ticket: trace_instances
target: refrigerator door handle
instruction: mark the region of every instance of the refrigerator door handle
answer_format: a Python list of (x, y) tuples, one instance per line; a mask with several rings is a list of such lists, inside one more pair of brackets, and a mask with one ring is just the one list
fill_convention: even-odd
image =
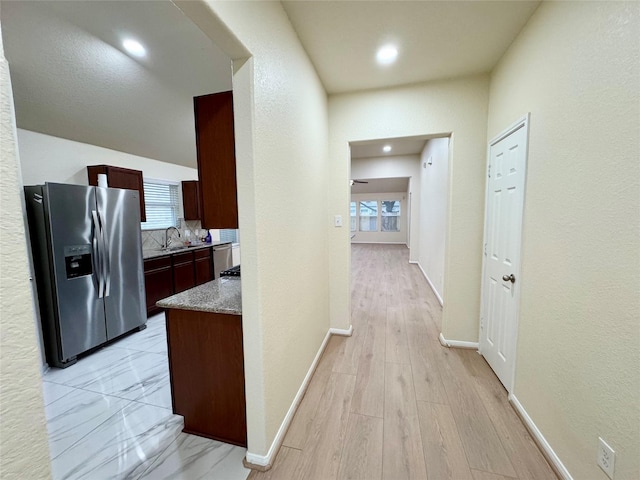
[(99, 245), (99, 239), (101, 232), (96, 210), (92, 210), (93, 233), (92, 238), (92, 243), (94, 262), (94, 269), (98, 279), (98, 298), (103, 298), (104, 283), (102, 261)]
[(105, 283), (104, 297), (108, 297), (110, 295), (111, 275), (111, 271), (109, 249), (108, 242), (105, 235), (104, 226), (105, 224), (102, 216), (100, 212), (98, 212), (98, 216), (102, 226), (101, 231), (103, 254), (103, 268)]

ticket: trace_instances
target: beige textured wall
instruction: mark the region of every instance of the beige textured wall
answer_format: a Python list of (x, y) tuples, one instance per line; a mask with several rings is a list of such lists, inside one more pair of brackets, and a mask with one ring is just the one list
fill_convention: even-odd
[(251, 59), (244, 63), (228, 49), (224, 51), (234, 58), (234, 105), (236, 116), (236, 129), (239, 217), (242, 240), (243, 286), (243, 321), (247, 370), (247, 400), (249, 453), (259, 455), (266, 454), (329, 328), (327, 231), (331, 222), (327, 213), (327, 150), (328, 134), (326, 94), (283, 9), (279, 2), (210, 2), (209, 7), (251, 54)]
[(2, 220), (0, 227), (0, 455), (0, 476), (4, 479), (41, 479), (50, 477), (50, 462), (41, 384), (40, 361), (33, 308), (33, 300), (29, 279), (26, 241), (23, 218), (22, 184), (16, 142), (15, 118), (8, 65), (4, 56), (0, 33), (0, 209)]
[[(420, 215), (419, 228), (420, 232), (419, 253), (419, 263), (438, 293), (442, 298), (444, 286), (445, 248), (447, 227), (449, 164), (449, 138), (436, 138), (428, 141), (421, 155), (420, 179), (422, 195), (420, 202)], [(428, 163), (430, 158), (432, 163), (424, 168), (423, 164)]]
[(596, 463), (597, 436), (601, 436), (617, 451), (615, 480), (640, 479), (640, 239), (640, 5), (636, 2), (543, 2), (492, 74), (488, 135), (490, 139), (527, 111), (531, 112), (528, 170), (523, 233), (521, 302), (515, 394), (575, 479), (607, 479)]
[[(489, 77), (483, 75), (454, 80), (414, 85), (398, 88), (334, 95), (329, 97), (329, 157), (331, 164), (329, 183), (329, 215), (339, 214), (348, 219), (350, 191), (348, 182), (350, 162), (349, 142), (354, 141), (453, 132), (451, 146), (449, 209), (445, 266), (443, 333), (447, 339), (466, 341), (478, 341), (481, 257), (484, 193), (484, 173), (486, 161), (486, 128), (489, 88)], [(334, 229), (329, 231), (331, 320), (332, 327), (347, 328), (349, 324), (349, 282), (350, 248), (348, 229)]]

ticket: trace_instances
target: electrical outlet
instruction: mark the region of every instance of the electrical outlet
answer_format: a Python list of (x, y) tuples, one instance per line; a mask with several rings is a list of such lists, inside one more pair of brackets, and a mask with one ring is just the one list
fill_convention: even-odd
[(600, 437), (598, 437), (598, 447), (597, 462), (601, 469), (613, 480), (614, 477), (615, 451)]
[(340, 215), (335, 215), (334, 218), (334, 226), (337, 227), (342, 227), (342, 216)]

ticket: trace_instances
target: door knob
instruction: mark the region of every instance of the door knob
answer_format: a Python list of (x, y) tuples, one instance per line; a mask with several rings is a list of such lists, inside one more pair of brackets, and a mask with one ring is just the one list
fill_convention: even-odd
[(506, 281), (510, 281), (511, 283), (515, 283), (515, 276), (512, 274), (508, 275), (503, 275), (502, 279), (506, 282)]

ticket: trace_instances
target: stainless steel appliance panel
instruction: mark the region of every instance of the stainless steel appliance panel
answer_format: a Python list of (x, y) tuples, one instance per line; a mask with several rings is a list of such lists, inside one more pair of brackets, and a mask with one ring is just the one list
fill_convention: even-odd
[(220, 278), (220, 272), (229, 269), (232, 265), (232, 245), (230, 244), (226, 244), (213, 247), (213, 257), (214, 275), (214, 279)]
[[(95, 189), (91, 187), (47, 183), (43, 191), (45, 214), (49, 227), (53, 275), (57, 292), (57, 313), (59, 325), (60, 345), (60, 360), (64, 361), (105, 342), (106, 337), (104, 303), (100, 297), (100, 256), (96, 254), (95, 231), (92, 214), (96, 209)], [(85, 255), (90, 251), (92, 258), (91, 267), (92, 273), (79, 275), (73, 271), (73, 254)]]
[(130, 190), (103, 188), (96, 188), (98, 212), (104, 233), (105, 292), (104, 296), (107, 338), (111, 339), (140, 326), (146, 324), (146, 312), (139, 203), (138, 192)]

